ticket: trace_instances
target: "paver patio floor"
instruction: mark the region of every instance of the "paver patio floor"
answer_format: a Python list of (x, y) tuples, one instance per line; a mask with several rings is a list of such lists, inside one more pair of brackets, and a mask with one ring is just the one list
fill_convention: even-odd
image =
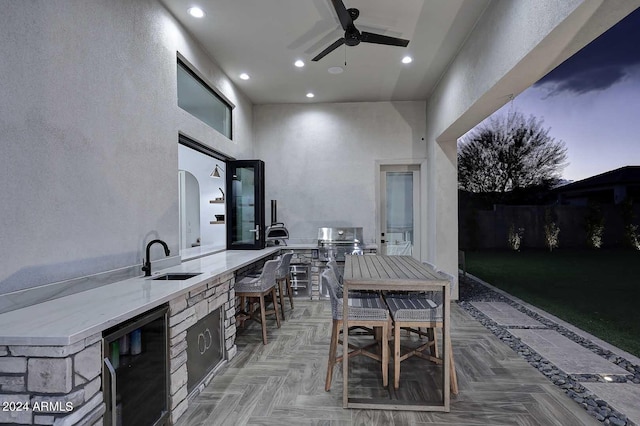
[(503, 302), (472, 302), (471, 304), (497, 323), (497, 324), (505, 326), (527, 326), (544, 327), (542, 323), (519, 311), (510, 305)]
[(628, 373), (627, 371), (576, 343), (564, 336), (554, 330), (542, 329), (509, 329), (509, 332), (520, 339), (542, 356), (546, 358), (561, 370), (568, 374), (620, 375), (624, 375)]
[(637, 424), (640, 424), (640, 385), (628, 383), (582, 383), (586, 388), (598, 395), (606, 395), (606, 401), (615, 409), (625, 414), (632, 421)]

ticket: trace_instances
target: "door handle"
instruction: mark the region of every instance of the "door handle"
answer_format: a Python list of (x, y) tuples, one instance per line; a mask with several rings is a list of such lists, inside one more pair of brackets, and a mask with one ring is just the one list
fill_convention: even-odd
[(259, 231), (260, 229), (259, 225), (256, 225), (256, 228), (254, 229), (249, 230), (249, 232), (255, 233), (255, 238), (256, 240), (260, 240), (260, 235)]
[(106, 356), (104, 362), (106, 366), (109, 371), (110, 377), (111, 411), (111, 417), (112, 425), (116, 426), (117, 422), (117, 409), (116, 405), (117, 403), (116, 398), (117, 400), (116, 381), (116, 374), (115, 370), (110, 361)]

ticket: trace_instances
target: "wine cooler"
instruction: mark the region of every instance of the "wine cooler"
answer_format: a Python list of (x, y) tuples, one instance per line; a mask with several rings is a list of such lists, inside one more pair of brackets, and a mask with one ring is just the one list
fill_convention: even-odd
[(168, 365), (167, 306), (165, 306), (139, 316), (116, 327), (105, 331), (103, 339), (104, 349), (103, 392), (106, 405), (106, 412), (104, 416), (104, 424), (114, 426), (152, 426), (166, 424), (168, 419), (168, 388), (169, 384)]

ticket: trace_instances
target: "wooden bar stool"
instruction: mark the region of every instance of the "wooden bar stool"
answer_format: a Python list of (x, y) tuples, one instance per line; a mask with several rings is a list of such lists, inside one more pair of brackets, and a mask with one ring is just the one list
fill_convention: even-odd
[[(276, 293), (276, 283), (275, 278), (279, 260), (270, 260), (265, 263), (261, 274), (258, 278), (247, 277), (235, 283), (235, 295), (240, 298), (240, 308), (236, 314), (236, 317), (243, 322), (248, 319), (252, 319), (261, 323), (263, 344), (267, 345), (266, 319), (266, 315), (275, 315), (276, 319), (277, 327), (280, 328), (280, 317)], [(260, 312), (259, 320), (253, 307), (252, 299), (258, 299)], [(265, 296), (270, 296), (274, 306), (274, 310), (267, 310)], [(249, 308), (245, 311), (247, 299), (249, 299)]]
[[(382, 299), (378, 297), (349, 297), (348, 304), (348, 322), (350, 326), (374, 328), (379, 326), (382, 330), (381, 340), (363, 347), (356, 347), (349, 343), (349, 347), (354, 349), (347, 354), (349, 358), (358, 355), (363, 355), (381, 362), (383, 386), (388, 386), (388, 368), (389, 358), (388, 337), (390, 325), (389, 313)], [(343, 356), (336, 356), (338, 344), (342, 344), (339, 335), (343, 327), (343, 307), (342, 292), (338, 291), (339, 285), (332, 269), (328, 268), (322, 275), (322, 284), (328, 288), (332, 307), (332, 331), (325, 386), (326, 391), (330, 391), (334, 366), (343, 360)], [(381, 345), (381, 355), (370, 351), (369, 347)]]
[[(394, 343), (394, 388), (399, 389), (400, 371), (400, 363), (414, 355), (442, 365), (443, 359), (438, 356), (436, 328), (443, 328), (443, 317), (442, 296), (441, 292), (426, 292), (424, 293), (394, 294), (384, 295), (393, 319)], [(427, 342), (401, 353), (401, 329), (406, 329), (422, 336), (428, 336)], [(450, 373), (451, 393), (458, 395), (457, 377), (452, 349), (450, 346), (446, 351), (450, 358)], [(442, 272), (438, 272), (443, 278), (451, 281), (454, 277)], [(420, 327), (426, 328), (427, 332), (420, 331)], [(429, 355), (423, 352), (429, 348)]]
[(284, 298), (285, 288), (288, 295), (291, 308), (292, 310), (294, 308), (293, 297), (293, 292), (291, 286), (290, 265), (291, 259), (294, 253), (291, 251), (280, 256), (280, 261), (276, 273), (276, 280), (278, 287), (279, 297), (283, 321), (285, 318), (284, 311)]

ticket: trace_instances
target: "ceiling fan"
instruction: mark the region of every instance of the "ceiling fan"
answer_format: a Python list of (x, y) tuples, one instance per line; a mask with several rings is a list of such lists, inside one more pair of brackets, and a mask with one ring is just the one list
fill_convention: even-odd
[(379, 44), (405, 47), (409, 44), (409, 40), (402, 39), (363, 31), (361, 32), (356, 28), (353, 22), (358, 18), (360, 13), (358, 9), (354, 8), (346, 8), (342, 0), (331, 0), (343, 29), (345, 32), (345, 36), (339, 39), (325, 49), (312, 59), (312, 61), (318, 61), (337, 48), (344, 44), (348, 46), (355, 46), (362, 42)]

